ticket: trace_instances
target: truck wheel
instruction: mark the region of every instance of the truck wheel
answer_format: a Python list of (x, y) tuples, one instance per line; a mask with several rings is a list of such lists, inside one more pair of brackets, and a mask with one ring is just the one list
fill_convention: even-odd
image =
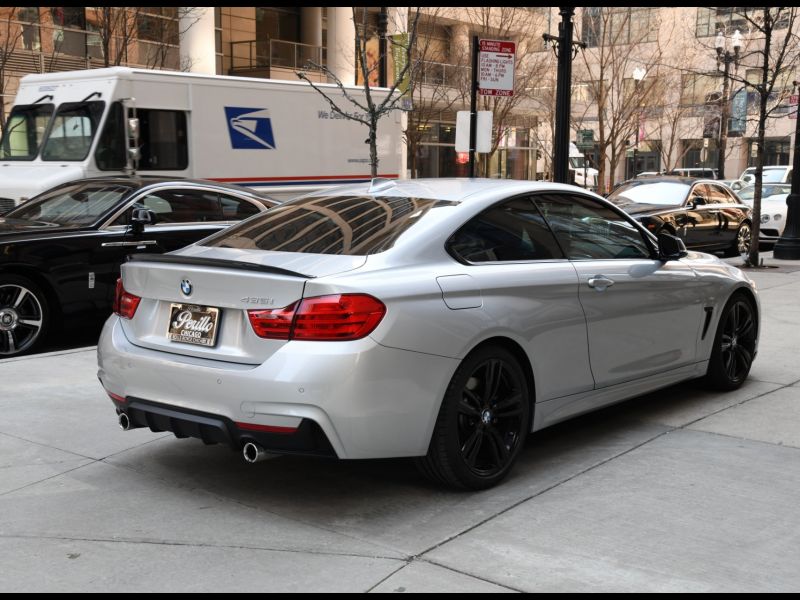
[(35, 350), (44, 339), (47, 331), (49, 318), (49, 307), (44, 293), (35, 283), (23, 277), (8, 275), (0, 277), (0, 357), (18, 356)]

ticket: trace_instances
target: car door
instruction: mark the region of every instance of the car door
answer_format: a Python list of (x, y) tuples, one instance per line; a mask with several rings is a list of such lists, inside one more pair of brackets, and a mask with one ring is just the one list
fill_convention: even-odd
[[(187, 246), (259, 211), (258, 207), (251, 201), (238, 198), (231, 194), (224, 194), (226, 199), (224, 212), (219, 192), (212, 189), (177, 187), (162, 187), (144, 190), (132, 198), (125, 210), (116, 216), (106, 229), (117, 238), (101, 244), (106, 269), (103, 275), (104, 297), (108, 303), (113, 297), (114, 286), (119, 274), (120, 266), (129, 254), (140, 253), (161, 253), (168, 252)], [(155, 223), (146, 226), (141, 234), (135, 234), (130, 226), (132, 211), (136, 208), (144, 208), (153, 212), (155, 216)]]
[(704, 316), (704, 308), (696, 292), (700, 283), (691, 268), (678, 260), (665, 262), (655, 258), (653, 244), (647, 241), (645, 233), (628, 217), (613, 207), (594, 198), (569, 193), (548, 193), (533, 196), (576, 271), (579, 279), (579, 298), (586, 316), (591, 367), (597, 389), (666, 372), (697, 361), (696, 346)]
[[(536, 397), (539, 402), (593, 389), (593, 385), (586, 342), (586, 323), (577, 293), (578, 282), (575, 270), (563, 254), (540, 214), (528, 196), (523, 196), (499, 203), (468, 221), (448, 240), (447, 249), (462, 265), (455, 265), (451, 274), (437, 278), (445, 302), (452, 311), (480, 307), (501, 330), (500, 334), (511, 332), (523, 345), (533, 365), (536, 382)], [(463, 288), (481, 291), (472, 303), (459, 294)]]
[(701, 249), (711, 248), (719, 243), (719, 207), (715, 198), (710, 192), (708, 184), (698, 183), (693, 186), (688, 195), (685, 204), (686, 216), (685, 244), (689, 247)]

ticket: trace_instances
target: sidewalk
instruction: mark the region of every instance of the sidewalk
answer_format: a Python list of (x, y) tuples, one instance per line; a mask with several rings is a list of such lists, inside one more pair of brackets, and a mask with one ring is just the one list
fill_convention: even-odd
[(786, 592), (800, 590), (800, 301), (800, 264), (765, 258), (779, 268), (747, 271), (761, 290), (762, 330), (759, 353), (748, 382), (737, 392), (717, 395), (684, 383), (532, 435), (511, 477), (498, 488), (479, 493), (453, 493), (422, 481), (407, 460), (340, 462), (281, 456), (250, 467), (228, 449), (141, 430), (120, 432), (112, 406), (97, 382), (94, 348), (0, 362), (0, 589), (6, 592), (289, 591), (465, 592), (470, 591), (624, 591)]

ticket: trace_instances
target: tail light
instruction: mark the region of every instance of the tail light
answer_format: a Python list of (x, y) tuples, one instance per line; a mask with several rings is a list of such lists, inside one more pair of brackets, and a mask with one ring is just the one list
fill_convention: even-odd
[(370, 334), (379, 324), (386, 312), (385, 304), (373, 297), (365, 294), (342, 294), (307, 298), (281, 309), (261, 310), (248, 310), (248, 316), (255, 333), (262, 338), (289, 340), (338, 341), (346, 341), (360, 339)]
[(124, 289), (121, 278), (118, 278), (116, 285), (115, 296), (113, 304), (113, 312), (122, 317), (128, 319), (132, 319), (142, 298), (129, 293)]

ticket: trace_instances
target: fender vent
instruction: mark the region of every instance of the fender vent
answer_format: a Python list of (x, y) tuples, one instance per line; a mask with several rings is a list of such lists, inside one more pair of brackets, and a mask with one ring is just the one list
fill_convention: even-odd
[(711, 320), (711, 317), (713, 313), (713, 307), (706, 307), (704, 308), (706, 315), (702, 333), (701, 340), (705, 339), (708, 331)]

